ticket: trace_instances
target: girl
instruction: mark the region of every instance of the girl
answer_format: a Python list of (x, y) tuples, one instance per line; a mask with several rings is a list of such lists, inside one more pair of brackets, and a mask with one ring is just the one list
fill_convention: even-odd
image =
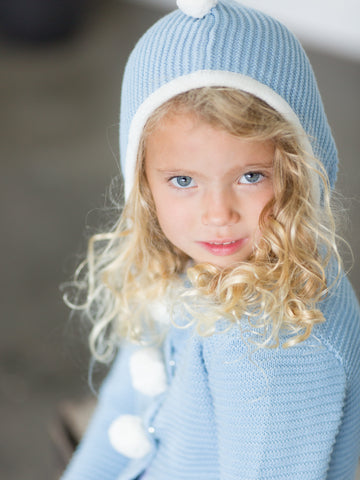
[(101, 389), (97, 410), (63, 480), (167, 480), (354, 479), (360, 446), (360, 310), (351, 286), (341, 270), (329, 200), (337, 169), (337, 153), (310, 64), (297, 40), (278, 21), (229, 0), (178, 1), (179, 9), (163, 18), (142, 37), (129, 58), (123, 81), (120, 129), (121, 158), (125, 189), (125, 204), (119, 220), (111, 233), (96, 236), (90, 241), (86, 277), (77, 278), (78, 288), (87, 288), (87, 301), (81, 306), (93, 323), (90, 343), (96, 358), (107, 362), (119, 350), (111, 371)]

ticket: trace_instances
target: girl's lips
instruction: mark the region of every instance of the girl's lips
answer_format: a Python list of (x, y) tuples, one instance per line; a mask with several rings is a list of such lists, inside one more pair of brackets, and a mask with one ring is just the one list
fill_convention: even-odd
[(231, 255), (235, 253), (242, 248), (242, 247), (246, 242), (248, 238), (244, 238), (236, 240), (228, 240), (204, 242), (203, 241), (197, 242), (201, 245), (208, 251), (213, 254), (219, 256), (224, 256)]

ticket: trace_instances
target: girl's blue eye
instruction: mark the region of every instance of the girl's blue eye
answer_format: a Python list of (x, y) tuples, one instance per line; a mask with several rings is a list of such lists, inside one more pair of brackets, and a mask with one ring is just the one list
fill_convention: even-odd
[(264, 175), (258, 172), (248, 172), (242, 176), (239, 182), (239, 183), (246, 184), (255, 184), (262, 180), (264, 176)]
[(170, 179), (170, 180), (173, 185), (177, 187), (184, 188), (186, 188), (194, 186), (194, 182), (191, 176), (176, 176)]

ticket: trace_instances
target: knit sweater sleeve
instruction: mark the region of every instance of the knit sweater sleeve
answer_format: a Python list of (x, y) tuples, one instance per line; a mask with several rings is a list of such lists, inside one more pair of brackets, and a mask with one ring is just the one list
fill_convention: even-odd
[(341, 363), (331, 351), (314, 340), (286, 349), (262, 349), (251, 352), (253, 347), (246, 344), (237, 329), (224, 334), (216, 334), (204, 341), (203, 355), (213, 402), (216, 425), (219, 457), (220, 479), (275, 480), (289, 479), (296, 480), (317, 480), (326, 478), (333, 450), (342, 421), (346, 394), (346, 376)]
[(130, 381), (128, 364), (131, 348), (127, 347), (121, 351), (100, 390), (97, 407), (86, 433), (72, 459), (61, 480), (115, 480), (128, 461), (111, 446), (108, 433), (110, 426), (114, 420), (124, 413), (132, 413), (134, 402)]

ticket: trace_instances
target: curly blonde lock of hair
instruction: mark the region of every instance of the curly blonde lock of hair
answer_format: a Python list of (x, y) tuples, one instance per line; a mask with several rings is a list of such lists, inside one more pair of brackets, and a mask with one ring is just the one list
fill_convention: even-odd
[[(326, 268), (331, 258), (335, 258), (339, 269), (341, 264), (335, 241), (335, 228), (330, 206), (330, 192), (326, 173), (321, 163), (301, 150), (295, 131), (283, 117), (264, 102), (250, 94), (223, 87), (207, 87), (190, 91), (176, 96), (158, 108), (147, 122), (140, 142), (133, 189), (118, 221), (110, 233), (97, 235), (90, 240), (85, 273), (80, 269), (73, 284), (79, 291), (86, 290), (86, 302), (72, 306), (83, 311), (93, 324), (90, 340), (91, 350), (99, 360), (105, 361), (110, 359), (120, 338), (125, 337), (133, 341), (161, 341), (163, 331), (152, 316), (149, 303), (178, 292), (172, 303), (184, 303), (193, 316), (192, 323), (201, 335), (214, 334), (218, 319), (226, 318), (230, 325), (247, 326), (256, 332), (257, 345), (271, 347), (279, 345), (281, 332), (285, 330), (291, 333), (291, 338), (283, 346), (291, 346), (308, 338), (314, 325), (325, 320), (317, 305), (328, 293)], [(161, 230), (144, 168), (147, 138), (168, 115), (189, 112), (215, 128), (223, 129), (234, 135), (259, 141), (271, 140), (275, 147), (273, 183), (274, 197), (264, 209), (259, 220), (261, 236), (249, 260), (224, 269), (208, 264), (194, 265), (187, 269), (190, 258), (170, 243)], [(182, 281), (178, 276), (186, 271), (192, 287), (181, 289)], [(318, 203), (318, 192), (314, 192), (314, 185), (320, 185), (322, 202)]]

